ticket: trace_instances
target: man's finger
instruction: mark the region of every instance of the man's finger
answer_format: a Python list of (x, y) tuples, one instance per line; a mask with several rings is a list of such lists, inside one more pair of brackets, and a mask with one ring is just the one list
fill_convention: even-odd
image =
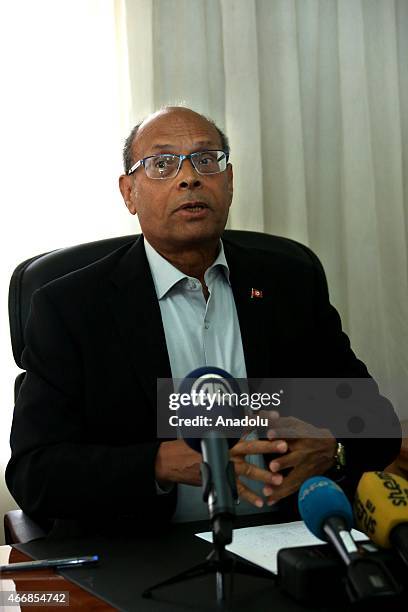
[(237, 478), (237, 487), (238, 493), (240, 498), (247, 501), (256, 507), (261, 508), (263, 507), (265, 502), (262, 498), (247, 487)]
[(304, 455), (301, 451), (292, 451), (287, 454), (280, 457), (272, 460), (269, 464), (269, 469), (274, 473), (278, 472), (287, 468), (294, 468), (300, 464)]
[(231, 449), (230, 453), (231, 457), (238, 456), (242, 456), (254, 454), (266, 454), (278, 452), (281, 453), (287, 452), (288, 448), (287, 441), (279, 439), (274, 441), (266, 440), (241, 440)]
[(272, 441), (276, 439), (297, 439), (301, 437), (310, 436), (309, 431), (303, 428), (298, 427), (294, 425), (280, 425), (274, 424), (273, 428), (267, 430), (267, 438)]
[(272, 505), (278, 501), (294, 493), (298, 490), (305, 479), (304, 471), (300, 465), (292, 470), (290, 474), (284, 478), (281, 486), (273, 487), (268, 486), (264, 487), (263, 492), (267, 498), (266, 502), (268, 506)]
[(280, 417), (280, 418), (270, 423), (270, 427), (267, 433), (268, 439), (272, 440), (278, 438), (288, 439), (306, 437), (320, 437), (323, 431), (295, 417)]
[(271, 422), (275, 421), (280, 418), (280, 414), (278, 411), (272, 410), (259, 410), (258, 414), (259, 414), (261, 418), (268, 418)]
[(265, 484), (281, 484), (281, 479), (276, 477), (281, 475), (271, 473), (268, 469), (263, 469), (257, 466), (252, 464), (245, 461), (233, 461), (234, 465), (235, 473), (239, 476), (244, 476), (249, 479), (261, 482)]

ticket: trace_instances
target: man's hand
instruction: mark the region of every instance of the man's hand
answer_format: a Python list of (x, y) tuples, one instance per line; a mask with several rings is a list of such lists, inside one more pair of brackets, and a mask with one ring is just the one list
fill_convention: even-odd
[[(237, 487), (239, 496), (257, 507), (263, 507), (264, 499), (255, 493), (240, 481), (239, 476), (244, 476), (250, 479), (259, 481), (267, 485), (280, 485), (283, 479), (282, 475), (273, 473), (268, 469), (262, 469), (249, 463), (245, 459), (246, 455), (276, 453), (285, 453), (288, 449), (287, 443), (283, 440), (240, 440), (230, 451), (230, 456), (233, 463), (237, 477)], [(200, 466), (202, 459), (201, 454), (193, 450), (182, 440), (163, 442), (160, 446), (156, 458), (155, 471), (157, 483), (164, 488), (171, 482), (183, 483), (197, 486), (201, 484)]]
[(288, 450), (286, 455), (271, 461), (269, 467), (272, 473), (276, 474), (288, 468), (292, 468), (289, 474), (283, 478), (281, 484), (264, 487), (263, 492), (267, 498), (267, 504), (272, 505), (277, 501), (297, 491), (305, 480), (314, 475), (323, 474), (334, 465), (334, 459), (336, 447), (336, 440), (328, 429), (318, 428), (293, 417), (284, 417), (276, 419), (273, 423), (273, 429), (268, 431), (268, 439), (286, 439)]
[(246, 461), (246, 455), (278, 453), (286, 453), (288, 449), (288, 445), (285, 441), (280, 439), (270, 440), (258, 440), (240, 440), (230, 451), (230, 457), (234, 464), (235, 472), (237, 476), (237, 488), (240, 499), (244, 499), (259, 508), (263, 507), (265, 502), (263, 498), (258, 495), (244, 484), (238, 476), (244, 476), (255, 481), (260, 481), (269, 487), (272, 485), (280, 485), (283, 480), (282, 474), (272, 473), (267, 468), (263, 469), (252, 464)]

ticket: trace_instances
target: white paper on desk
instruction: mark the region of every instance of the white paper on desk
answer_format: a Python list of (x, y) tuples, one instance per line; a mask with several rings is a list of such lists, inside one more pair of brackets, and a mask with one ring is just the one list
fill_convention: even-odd
[[(277, 572), (277, 554), (280, 549), (284, 548), (320, 544), (323, 542), (311, 534), (302, 520), (293, 522), (236, 529), (233, 532), (233, 542), (225, 548), (234, 553), (255, 564), (275, 573)], [(212, 532), (196, 533), (196, 536), (212, 543)], [(352, 530), (352, 534), (355, 540), (361, 540), (368, 539), (366, 535), (356, 530)]]

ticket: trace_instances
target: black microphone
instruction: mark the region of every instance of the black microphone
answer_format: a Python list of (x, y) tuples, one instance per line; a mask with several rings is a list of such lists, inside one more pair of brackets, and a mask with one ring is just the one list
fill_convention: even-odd
[(376, 559), (369, 555), (363, 553), (354, 540), (351, 531), (353, 524), (353, 513), (351, 505), (341, 488), (331, 480), (322, 476), (315, 476), (305, 481), (299, 491), (298, 505), (301, 516), (309, 530), (317, 537), (332, 544), (347, 568), (347, 575), (346, 588), (352, 602), (368, 600), (379, 597), (384, 598), (393, 597), (402, 591), (386, 567)]
[[(236, 485), (234, 466), (229, 457), (229, 449), (237, 443), (240, 438), (226, 438), (224, 429), (215, 425), (219, 416), (241, 418), (243, 411), (231, 399), (241, 392), (238, 383), (228, 372), (216, 367), (202, 367), (193, 371), (180, 383), (179, 393), (190, 395), (191, 401), (179, 408), (180, 417), (186, 414), (190, 416), (202, 415), (203, 411), (211, 407), (211, 423), (200, 429), (196, 432), (199, 437), (191, 437), (192, 429), (183, 432), (183, 427), (180, 428), (181, 434), (188, 445), (193, 449), (202, 453), (203, 459), (201, 466), (203, 500), (208, 503), (209, 514), (214, 536), (214, 542), (221, 546), (231, 543), (232, 539), (232, 527), (235, 514), (235, 508), (238, 496)], [(229, 401), (223, 402), (223, 397), (227, 397)]]

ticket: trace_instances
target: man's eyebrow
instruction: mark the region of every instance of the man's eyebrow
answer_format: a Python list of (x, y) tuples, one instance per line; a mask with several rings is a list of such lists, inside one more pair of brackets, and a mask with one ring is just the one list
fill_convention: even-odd
[(195, 147), (208, 146), (215, 146), (213, 140), (201, 140), (203, 141), (198, 141), (195, 143)]

